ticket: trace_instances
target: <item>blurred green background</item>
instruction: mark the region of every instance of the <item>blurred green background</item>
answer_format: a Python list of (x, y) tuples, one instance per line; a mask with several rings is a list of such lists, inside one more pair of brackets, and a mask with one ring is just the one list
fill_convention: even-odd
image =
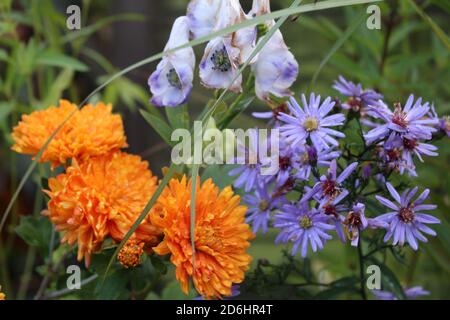
[[(0, 8), (0, 212), (4, 211), (19, 181), (30, 162), (29, 157), (11, 153), (11, 128), (16, 125), (21, 115), (55, 104), (62, 97), (78, 103), (107, 78), (124, 67), (161, 51), (164, 46), (175, 18), (184, 14), (187, 0), (160, 1), (136, 0), (55, 1), (45, 0), (1, 0)], [(414, 1), (422, 15), (406, 0), (381, 2), (381, 30), (369, 30), (366, 26), (368, 4), (304, 14), (285, 23), (282, 29), (286, 42), (300, 63), (300, 75), (293, 89), (297, 95), (313, 91), (325, 96), (338, 94), (330, 87), (339, 74), (383, 93), (389, 103), (404, 101), (411, 92), (433, 103), (440, 116), (450, 114), (450, 51), (436, 29), (450, 31), (450, 3), (446, 1)], [(432, 189), (431, 200), (440, 206), (436, 213), (443, 223), (434, 228), (439, 235), (415, 253), (406, 249), (399, 254), (407, 259), (387, 257), (387, 264), (395, 271), (403, 286), (420, 285), (433, 293), (429, 298), (450, 299), (450, 263), (449, 191), (450, 150), (448, 138), (437, 142), (441, 156), (427, 159), (418, 168), (419, 177), (411, 183)], [(21, 216), (37, 215), (46, 204), (40, 191), (42, 184), (37, 173), (27, 183), (0, 238), (0, 284), (10, 297), (29, 298), (38, 290), (41, 280), (40, 269), (46, 260), (39, 247), (31, 247), (15, 234)], [(150, 108), (147, 78), (155, 67), (156, 63), (140, 68), (115, 81), (92, 99), (114, 103), (114, 111), (122, 113), (131, 152), (139, 154), (149, 161), (152, 171), (159, 175), (170, 159), (170, 149), (141, 117), (137, 110)], [(356, 251), (333, 240), (309, 261), (302, 263), (302, 268), (311, 268), (322, 283), (357, 273)], [(273, 246), (275, 233), (258, 236), (250, 250), (255, 259), (254, 267), (258, 270), (263, 264), (283, 265), (283, 246)], [(189, 104), (189, 113), (198, 114), (213, 96), (212, 92), (201, 87), (197, 80)], [(82, 14), (82, 29), (70, 32), (66, 27), (66, 7), (72, 4), (80, 5)], [(230, 126), (243, 128), (266, 125), (250, 116), (250, 112), (267, 108), (261, 103), (255, 102), (248, 111), (233, 122)], [(212, 176), (221, 187), (230, 183), (224, 168), (213, 167), (205, 170), (203, 177)], [(181, 297), (177, 286), (171, 283), (152, 297), (168, 298)], [(290, 0), (271, 0), (272, 11), (289, 6)], [(249, 10), (252, 0), (242, 0), (243, 7)], [(329, 298), (352, 298), (338, 292)], [(199, 60), (203, 51), (202, 46), (195, 49)], [(255, 270), (250, 277), (256, 281), (258, 275)], [(282, 272), (266, 266), (268, 272)], [(173, 274), (160, 281), (174, 279)], [(41, 166), (41, 173), (49, 169)], [(305, 0), (302, 4), (315, 2)]]

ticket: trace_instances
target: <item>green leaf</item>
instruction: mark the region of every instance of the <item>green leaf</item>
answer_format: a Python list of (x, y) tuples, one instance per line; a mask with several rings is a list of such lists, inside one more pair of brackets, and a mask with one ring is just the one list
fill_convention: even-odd
[(41, 108), (45, 108), (50, 105), (54, 104), (61, 98), (63, 93), (70, 85), (72, 81), (74, 74), (74, 70), (70, 68), (65, 68), (60, 72), (55, 80), (54, 85), (50, 86), (49, 91), (46, 96), (40, 107)]
[(183, 106), (171, 107), (166, 107), (165, 109), (167, 117), (172, 128), (175, 129), (181, 128), (188, 129), (189, 127), (189, 116), (188, 112), (187, 105), (181, 105)]
[(119, 269), (110, 274), (107, 278), (103, 283), (99, 282), (98, 283), (95, 290), (95, 295), (97, 299), (102, 300), (116, 300), (121, 298), (122, 296), (125, 297), (129, 296), (128, 291), (126, 288), (128, 281), (128, 273), (126, 269)]
[(183, 300), (192, 299), (196, 297), (195, 291), (194, 290), (190, 290), (189, 295), (187, 295), (181, 290), (180, 285), (177, 281), (172, 281), (166, 286), (162, 292), (161, 297), (161, 299), (166, 300)]
[(218, 123), (218, 127), (219, 129), (223, 129), (227, 127), (232, 121), (234, 119), (248, 108), (254, 100), (254, 96), (250, 97), (249, 97), (238, 103), (235, 107), (231, 106), (229, 110), (224, 116)]
[(69, 68), (76, 71), (84, 72), (89, 70), (88, 66), (76, 59), (61, 53), (49, 51), (45, 51), (37, 55), (36, 64), (41, 65), (53, 66), (58, 67), (65, 68)]
[(336, 299), (341, 295), (345, 293), (357, 293), (359, 292), (355, 285), (360, 281), (357, 277), (352, 276), (348, 277), (345, 277), (334, 282), (330, 286), (330, 287), (318, 293), (313, 299), (323, 300)]
[(167, 265), (161, 258), (161, 257), (155, 255), (151, 255), (150, 258), (151, 263), (155, 270), (159, 273), (163, 275), (165, 275), (166, 274), (168, 269)]
[(34, 216), (22, 216), (20, 220), (20, 224), (15, 228), (16, 233), (29, 245), (38, 249), (40, 253), (43, 257), (47, 255), (51, 237), (52, 229), (52, 225), (48, 218), (41, 216), (36, 217)]
[(381, 273), (381, 281), (383, 285), (383, 289), (394, 293), (397, 298), (402, 300), (406, 299), (406, 296), (400, 283), (400, 282), (394, 272), (387, 266), (377, 259), (372, 256), (368, 260), (372, 261), (372, 263), (380, 267)]
[(358, 28), (362, 22), (366, 17), (365, 11), (364, 13), (358, 16), (350, 25), (335, 43), (325, 57), (324, 57), (319, 66), (316, 70), (311, 81), (311, 86), (315, 84), (317, 78), (323, 68), (329, 60), (342, 46)]
[(442, 42), (447, 48), (449, 51), (450, 49), (450, 40), (446, 33), (421, 9), (414, 1), (415, 0), (409, 0), (409, 2), (419, 15), (431, 28), (436, 35)]
[(154, 129), (162, 138), (166, 143), (172, 146), (174, 143), (171, 139), (172, 130), (170, 126), (164, 121), (150, 113), (144, 110), (139, 110), (139, 111), (143, 117)]

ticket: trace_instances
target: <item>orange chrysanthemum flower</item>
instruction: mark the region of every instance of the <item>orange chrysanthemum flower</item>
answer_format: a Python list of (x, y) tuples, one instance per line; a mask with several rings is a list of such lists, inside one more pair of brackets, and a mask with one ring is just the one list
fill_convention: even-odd
[(191, 181), (187, 182), (185, 176), (180, 180), (172, 179), (159, 198), (151, 213), (151, 220), (154, 225), (161, 228), (164, 234), (164, 240), (153, 250), (160, 255), (171, 253), (171, 262), (176, 266), (176, 276), (184, 292), (189, 293), (189, 277), (192, 276), (194, 285), (199, 293), (207, 298), (230, 296), (233, 283), (241, 283), (244, 278), (244, 272), (248, 269), (252, 258), (245, 252), (250, 245), (250, 241), (254, 236), (245, 220), (246, 207), (239, 205), (241, 197), (234, 195), (230, 186), (220, 192), (210, 178), (201, 185), (197, 183), (196, 199), (195, 248), (195, 271), (193, 265), (193, 253), (190, 236), (190, 215)]
[(1, 292), (1, 285), (0, 287), (0, 300), (5, 300), (6, 299), (6, 295), (5, 294)]
[(88, 104), (78, 111), (76, 105), (61, 99), (59, 107), (52, 106), (45, 110), (33, 112), (29, 115), (23, 115), (21, 121), (13, 130), (12, 137), (15, 143), (11, 149), (19, 153), (35, 156), (55, 130), (66, 120), (69, 115), (74, 114), (64, 125), (48, 146), (41, 158), (40, 162), (50, 161), (54, 167), (60, 164), (64, 165), (68, 159), (73, 158), (80, 160), (85, 160), (93, 156), (98, 156), (127, 146), (121, 116), (111, 114), (112, 106), (100, 102), (94, 106)]
[[(71, 244), (78, 243), (78, 260), (85, 258), (86, 265), (90, 265), (90, 258), (92, 253), (99, 250), (105, 237), (110, 236), (117, 241), (121, 241), (138, 217), (153, 194), (157, 186), (157, 177), (153, 177), (146, 161), (142, 161), (141, 157), (118, 151), (98, 157), (93, 157), (81, 164), (76, 163), (67, 168), (67, 172), (49, 180), (49, 189), (45, 191), (49, 196), (48, 210), (44, 212), (56, 226), (57, 230), (63, 233), (62, 241)], [(161, 232), (146, 219), (141, 224), (131, 238), (143, 242), (150, 248), (158, 244)]]

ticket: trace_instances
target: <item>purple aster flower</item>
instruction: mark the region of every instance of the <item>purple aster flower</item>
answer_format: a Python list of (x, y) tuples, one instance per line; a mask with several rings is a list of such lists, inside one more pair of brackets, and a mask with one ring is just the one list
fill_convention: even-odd
[(248, 192), (254, 188), (257, 182), (261, 183), (265, 183), (274, 176), (269, 175), (265, 176), (261, 176), (261, 171), (265, 166), (268, 159), (260, 159), (260, 147), (265, 147), (269, 148), (269, 141), (266, 141), (267, 145), (266, 146), (260, 145), (258, 130), (256, 129), (250, 129), (249, 131), (248, 148), (245, 140), (238, 139), (237, 146), (237, 156), (234, 162), (241, 165), (229, 171), (229, 176), (238, 176), (233, 184), (237, 188), (244, 187), (244, 191)]
[(429, 189), (424, 190), (420, 196), (413, 202), (411, 200), (418, 190), (418, 186), (412, 189), (406, 189), (401, 196), (398, 193), (390, 183), (385, 184), (392, 197), (399, 205), (377, 194), (376, 198), (382, 205), (394, 210), (375, 218), (379, 222), (383, 222), (388, 224), (387, 231), (383, 241), (387, 242), (393, 236), (393, 245), (398, 245), (403, 246), (407, 241), (413, 250), (418, 250), (418, 240), (427, 242), (427, 239), (423, 236), (421, 232), (434, 236), (437, 234), (425, 224), (439, 224), (440, 220), (431, 215), (422, 213), (422, 211), (432, 210), (436, 208), (436, 205), (428, 204), (422, 204), (429, 195)]
[(433, 119), (438, 123), (437, 128), (440, 130), (449, 137), (450, 137), (450, 118), (449, 116), (445, 116), (441, 118), (440, 118), (435, 109), (434, 104), (432, 104), (429, 114), (429, 117)]
[(276, 187), (280, 187), (285, 184), (288, 179), (293, 168), (294, 152), (290, 144), (280, 141), (279, 160), (279, 167), (278, 171), (275, 175)]
[(339, 80), (336, 80), (333, 86), (333, 88), (340, 92), (343, 95), (349, 97), (348, 101), (341, 104), (344, 109), (356, 111), (358, 112), (370, 105), (373, 106), (377, 105), (379, 100), (384, 96), (370, 89), (364, 90), (361, 84), (356, 84), (351, 81), (347, 81), (343, 76), (339, 76)]
[[(420, 296), (429, 295), (430, 293), (429, 291), (425, 290), (420, 286), (416, 286), (416, 287), (409, 288), (404, 290), (405, 295), (407, 299), (413, 299)], [(398, 300), (394, 293), (388, 291), (376, 290), (372, 290), (372, 292), (376, 299), (381, 300)]]
[[(172, 107), (184, 104), (187, 100), (192, 89), (193, 73), (195, 65), (195, 57), (193, 49), (189, 47), (165, 55), (158, 65), (156, 70), (152, 73), (148, 80), (148, 84), (153, 95), (151, 99), (151, 103), (157, 106), (165, 106)], [(183, 16), (175, 20), (168, 42), (164, 50), (169, 50), (189, 42), (189, 21), (187, 17)]]
[(315, 184), (313, 188), (306, 192), (301, 201), (305, 201), (309, 199), (314, 195), (318, 196), (321, 199), (327, 200), (332, 199), (336, 197), (344, 191), (342, 184), (352, 173), (358, 165), (357, 161), (353, 163), (346, 167), (338, 177), (337, 175), (337, 165), (336, 160), (333, 160), (330, 165), (327, 175), (322, 175), (319, 181)]
[(361, 203), (356, 203), (353, 207), (351, 211), (348, 213), (343, 222), (347, 234), (352, 246), (357, 246), (359, 241), (360, 236), (360, 232), (367, 228), (369, 226), (372, 228), (384, 228), (388, 227), (388, 224), (382, 221), (365, 217), (365, 205)]
[(247, 223), (251, 223), (253, 228), (253, 232), (257, 233), (260, 228), (263, 234), (267, 232), (269, 223), (271, 217), (271, 213), (276, 209), (281, 207), (286, 201), (284, 197), (279, 197), (272, 195), (268, 192), (267, 186), (263, 186), (262, 184), (258, 183), (254, 194), (248, 194), (243, 197), (243, 201), (251, 207), (247, 210), (248, 216), (246, 220)]
[(369, 109), (375, 112), (385, 123), (371, 130), (364, 136), (367, 143), (369, 144), (377, 140), (387, 137), (392, 131), (402, 137), (407, 137), (417, 139), (423, 139), (430, 140), (432, 137), (432, 133), (438, 130), (432, 126), (437, 124), (435, 119), (425, 118), (430, 109), (428, 102), (422, 105), (422, 98), (417, 99), (414, 103), (414, 96), (410, 95), (403, 109), (399, 103), (395, 104), (395, 108), (394, 112), (387, 108), (378, 109), (370, 106)]
[(324, 150), (319, 151), (313, 146), (304, 145), (296, 148), (293, 158), (293, 168), (296, 169), (295, 177), (302, 180), (308, 180), (313, 167), (326, 167), (331, 164), (331, 160), (335, 159), (340, 156), (340, 151), (335, 151), (332, 147)]
[(377, 147), (377, 155), (380, 160), (380, 167), (387, 171), (397, 171), (402, 175), (406, 169), (410, 176), (417, 176), (414, 165), (408, 166), (403, 157), (403, 148), (401, 147), (401, 143), (398, 143), (397, 136), (394, 134), (389, 137), (387, 141), (380, 143)]
[(332, 199), (327, 200), (323, 199), (320, 199), (320, 194), (318, 193), (314, 196), (315, 200), (319, 202), (319, 209), (323, 214), (327, 215), (335, 227), (335, 229), (340, 240), (344, 243), (346, 242), (346, 238), (343, 226), (344, 219), (340, 213), (347, 211), (347, 206), (339, 203), (347, 196), (349, 192), (347, 190), (343, 190), (338, 196)]
[(311, 245), (313, 252), (316, 252), (318, 248), (323, 249), (324, 242), (333, 238), (327, 232), (335, 227), (327, 223), (328, 217), (315, 209), (309, 209), (307, 202), (301, 203), (300, 202), (295, 205), (291, 204), (283, 206), (279, 214), (275, 215), (274, 227), (281, 229), (280, 234), (275, 238), (275, 243), (281, 243), (293, 242), (292, 255), (295, 255), (301, 245), (301, 256), (306, 258), (309, 242)]
[(280, 132), (286, 137), (286, 141), (293, 144), (294, 147), (303, 145), (309, 137), (317, 150), (329, 149), (330, 145), (338, 146), (338, 141), (333, 137), (344, 138), (344, 134), (329, 127), (342, 125), (345, 119), (344, 114), (335, 114), (328, 116), (327, 115), (336, 103), (329, 97), (320, 104), (321, 97), (312, 93), (308, 104), (305, 95), (302, 95), (302, 99), (303, 109), (292, 97), (288, 105), (292, 115), (281, 113), (279, 119), (286, 123), (280, 127)]

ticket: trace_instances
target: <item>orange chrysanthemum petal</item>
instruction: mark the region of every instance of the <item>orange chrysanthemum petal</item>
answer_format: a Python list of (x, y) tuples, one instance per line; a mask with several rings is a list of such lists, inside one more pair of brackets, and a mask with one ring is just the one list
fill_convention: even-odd
[(198, 292), (207, 298), (230, 296), (233, 283), (241, 283), (244, 278), (244, 272), (248, 269), (252, 258), (246, 252), (254, 236), (245, 220), (246, 207), (239, 205), (240, 197), (234, 194), (231, 188), (227, 187), (219, 193), (218, 187), (214, 185), (211, 179), (197, 185), (196, 200), (195, 247), (195, 272), (193, 265), (193, 253), (190, 236), (190, 215), (191, 181), (187, 182), (185, 176), (180, 180), (172, 179), (159, 198), (150, 215), (152, 223), (164, 232), (164, 240), (154, 249), (157, 254), (171, 253), (171, 261), (176, 267), (176, 276), (184, 292), (188, 293), (189, 285), (189, 277), (193, 277), (193, 282)]
[[(57, 230), (63, 233), (62, 241), (71, 244), (78, 243), (78, 260), (85, 258), (85, 264), (89, 265), (91, 254), (99, 249), (105, 237), (110, 236), (117, 241), (121, 241), (138, 217), (153, 194), (157, 186), (157, 178), (152, 175), (147, 162), (142, 161), (140, 157), (118, 151), (103, 156), (90, 158), (86, 161), (68, 167), (67, 172), (49, 180), (49, 190), (45, 191), (49, 196), (48, 211), (44, 212), (56, 226)], [(146, 219), (142, 223), (131, 238), (145, 243), (149, 248), (158, 244), (161, 232)]]
[(36, 111), (28, 115), (23, 115), (21, 121), (13, 130), (12, 137), (15, 143), (11, 149), (19, 153), (35, 156), (55, 130), (65, 121), (70, 114), (74, 113), (50, 143), (39, 161), (44, 162), (50, 161), (54, 167), (66, 163), (68, 159), (73, 158), (81, 160), (85, 160), (93, 156), (98, 156), (127, 146), (121, 116), (111, 114), (112, 106), (100, 102), (95, 107), (88, 104), (78, 111), (76, 105), (62, 99), (58, 107), (52, 106), (45, 110)]

